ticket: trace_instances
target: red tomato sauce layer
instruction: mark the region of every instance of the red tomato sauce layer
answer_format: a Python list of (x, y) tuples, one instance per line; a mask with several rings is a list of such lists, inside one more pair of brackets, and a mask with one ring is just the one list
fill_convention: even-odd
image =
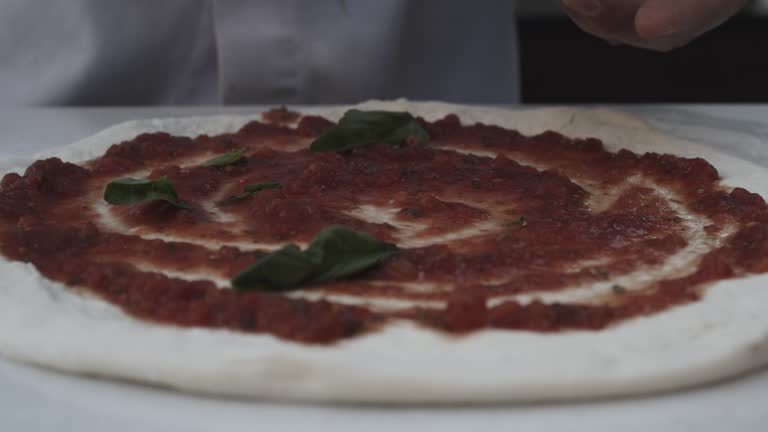
[[(515, 131), (484, 124), (463, 125), (453, 114), (432, 123), (418, 119), (432, 137), (428, 144), (376, 145), (342, 154), (309, 152), (310, 141), (335, 123), (279, 109), (230, 133), (215, 136), (179, 137), (163, 133), (144, 134), (112, 146), (100, 157), (77, 165), (54, 158), (34, 162), (23, 174), (7, 173), (0, 184), (0, 251), (9, 260), (31, 263), (43, 275), (82, 295), (98, 296), (136, 318), (171, 326), (221, 328), (272, 335), (304, 343), (329, 343), (378, 329), (393, 320), (405, 320), (453, 334), (489, 328), (552, 332), (574, 329), (600, 330), (626, 319), (650, 315), (700, 299), (707, 285), (720, 280), (768, 272), (768, 207), (761, 197), (740, 188), (721, 188), (717, 171), (707, 161), (652, 153), (609, 152), (598, 139), (570, 139), (553, 131), (526, 137)], [(337, 223), (399, 245), (400, 254), (352, 279), (310, 286), (293, 293), (236, 292), (227, 281), (267, 253), (290, 242), (305, 246), (322, 228)], [(108, 182), (126, 176), (155, 179), (165, 175), (191, 209), (179, 208), (161, 200), (116, 207), (102, 200)], [(205, 161), (232, 150), (244, 150), (243, 160), (224, 167), (204, 166)], [(245, 198), (236, 198), (248, 185), (276, 181), (283, 188), (261, 190)]]

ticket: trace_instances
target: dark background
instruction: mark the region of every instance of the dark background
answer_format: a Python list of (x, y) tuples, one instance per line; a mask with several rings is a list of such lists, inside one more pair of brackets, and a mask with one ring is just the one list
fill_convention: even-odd
[(687, 46), (668, 53), (659, 53), (621, 46), (613, 46), (580, 30), (560, 11), (558, 2), (553, 2), (552, 13), (521, 14), (518, 19), (522, 60), (522, 94), (524, 103), (718, 103), (768, 102), (768, 15), (758, 13), (757, 7), (749, 8), (717, 29), (703, 36)]

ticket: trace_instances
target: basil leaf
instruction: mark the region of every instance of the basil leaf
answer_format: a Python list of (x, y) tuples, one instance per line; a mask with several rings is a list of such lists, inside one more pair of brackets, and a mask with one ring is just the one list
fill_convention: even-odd
[(303, 252), (295, 244), (290, 244), (276, 251), (262, 257), (254, 264), (236, 276), (232, 281), (232, 286), (237, 290), (254, 290), (275, 292), (292, 290), (304, 285), (341, 279), (361, 272), (395, 255), (399, 251), (395, 245), (381, 241), (368, 234), (355, 231), (345, 227), (335, 225), (324, 228)]
[(519, 218), (508, 221), (505, 224), (506, 227), (509, 227), (517, 225), (523, 226), (527, 226), (527, 220), (524, 216), (520, 216)]
[(359, 147), (369, 146), (379, 143), (386, 143), (398, 146), (410, 139), (420, 143), (428, 141), (430, 137), (412, 115), (406, 112), (372, 111), (364, 111), (352, 109), (346, 112), (340, 120), (337, 125), (328, 130), (315, 139), (310, 146), (310, 152), (344, 152)]
[(611, 289), (614, 294), (623, 294), (627, 292), (627, 288), (622, 285), (618, 284), (615, 284), (611, 286)]
[(104, 200), (111, 204), (118, 205), (124, 205), (153, 200), (162, 200), (170, 203), (178, 207), (188, 209), (193, 207), (180, 201), (173, 185), (165, 176), (155, 180), (128, 178), (123, 178), (110, 182), (106, 187), (104, 194)]
[(251, 196), (257, 192), (268, 189), (282, 189), (282, 185), (277, 182), (266, 182), (262, 183), (254, 184), (250, 185), (246, 185), (243, 192), (239, 194), (234, 196), (235, 200), (239, 200), (247, 198)]
[(240, 149), (225, 153), (217, 157), (211, 159), (205, 162), (202, 166), (213, 167), (221, 167), (233, 164), (243, 159), (245, 151), (244, 149)]
[(330, 226), (321, 231), (306, 249), (305, 253), (316, 266), (316, 271), (311, 280), (312, 283), (334, 280), (358, 273), (392, 256), (397, 253), (397, 246), (381, 241), (366, 233), (358, 232), (342, 226)]
[(278, 250), (262, 257), (247, 269), (236, 276), (232, 280), (232, 286), (238, 290), (257, 289), (261, 291), (283, 291), (288, 290), (298, 285), (307, 278), (313, 269), (313, 265), (305, 255), (300, 250), (295, 244), (290, 244)]

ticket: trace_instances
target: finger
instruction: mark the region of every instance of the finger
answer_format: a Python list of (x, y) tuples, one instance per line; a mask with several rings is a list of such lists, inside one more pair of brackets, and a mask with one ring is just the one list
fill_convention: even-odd
[(561, 2), (563, 6), (567, 9), (578, 13), (582, 15), (589, 16), (595, 16), (600, 13), (602, 7), (601, 3), (597, 0), (562, 0)]
[(740, 10), (747, 2), (747, 0), (647, 0), (639, 9), (635, 17), (635, 28), (638, 36), (644, 39), (651, 39), (664, 36), (681, 35), (693, 38), (717, 26)]
[(630, 30), (615, 29), (613, 28), (607, 30), (605, 26), (601, 26), (593, 20), (588, 20), (581, 17), (572, 15), (573, 22), (581, 29), (586, 32), (599, 37), (607, 41), (612, 45), (625, 45), (657, 51), (666, 52), (682, 46), (688, 43), (693, 38), (683, 35), (678, 35), (664, 36), (651, 39), (640, 38), (635, 32), (632, 23), (630, 23)]
[(645, 0), (600, 0), (562, 0), (562, 4), (565, 10), (579, 27), (592, 34), (605, 39), (624, 39), (635, 36), (635, 16), (638, 9)]

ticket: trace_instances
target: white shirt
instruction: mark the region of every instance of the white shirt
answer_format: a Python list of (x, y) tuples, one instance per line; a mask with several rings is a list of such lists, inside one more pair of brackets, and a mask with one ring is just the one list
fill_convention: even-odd
[(347, 103), (373, 98), (437, 99), (460, 102), (511, 103), (518, 101), (518, 67), (513, 2), (509, 0), (9, 0), (0, 0), (0, 103), (6, 105), (108, 105), (258, 103), (270, 104)]

